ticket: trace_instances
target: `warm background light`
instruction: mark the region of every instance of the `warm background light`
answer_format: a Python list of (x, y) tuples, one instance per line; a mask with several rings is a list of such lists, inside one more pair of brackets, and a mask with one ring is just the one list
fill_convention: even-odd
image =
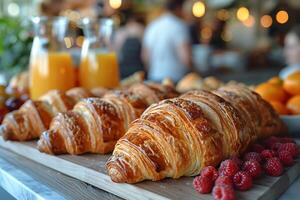
[(192, 9), (193, 15), (196, 17), (200, 17), (204, 16), (205, 12), (205, 6), (203, 2), (199, 1), (198, 1), (194, 3)]
[(255, 23), (255, 19), (251, 14), (244, 22), (243, 20), (243, 24), (248, 27), (252, 27)]
[(263, 17), (262, 15), (260, 22), (262, 26), (262, 27), (267, 28), (268, 28), (272, 25), (273, 21), (271, 16), (269, 15), (264, 15)]
[(249, 15), (249, 10), (245, 7), (240, 7), (237, 11), (237, 19), (241, 21), (244, 21), (248, 19), (250, 14)]
[(217, 18), (220, 20), (224, 21), (228, 20), (230, 16), (229, 12), (225, 9), (222, 9), (218, 11), (217, 14)]
[(278, 23), (283, 24), (287, 22), (289, 18), (289, 16), (287, 12), (283, 10), (279, 11), (276, 15), (276, 19)]
[(209, 27), (204, 27), (201, 31), (201, 38), (206, 41), (211, 39), (212, 35), (212, 29)]
[(109, 4), (113, 9), (117, 9), (121, 7), (122, 3), (122, 0), (109, 0)]

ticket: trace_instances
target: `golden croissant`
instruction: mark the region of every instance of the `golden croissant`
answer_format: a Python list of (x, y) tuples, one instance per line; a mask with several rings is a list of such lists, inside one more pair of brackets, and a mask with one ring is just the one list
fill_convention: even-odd
[(117, 140), (123, 136), (131, 122), (140, 116), (144, 110), (152, 104), (158, 102), (163, 99), (172, 98), (179, 94), (171, 87), (155, 84), (148, 84), (138, 83), (140, 84), (135, 84), (124, 90), (120, 91), (115, 91), (107, 94), (102, 98), (90, 98), (84, 99), (75, 105), (72, 111), (61, 113), (56, 116), (51, 122), (50, 129), (42, 134), (38, 143), (38, 149), (42, 152), (53, 154), (61, 154), (65, 153), (74, 154), (81, 154), (89, 152), (105, 154), (112, 151)]
[(104, 93), (105, 89), (100, 88), (94, 89), (91, 92), (85, 89), (81, 88), (73, 88), (66, 92), (64, 92), (57, 90), (53, 90), (49, 92), (43, 96), (37, 101), (29, 100), (22, 105), (20, 109), (7, 114), (3, 121), (0, 129), (0, 133), (5, 140), (15, 140), (22, 141), (31, 140), (39, 137), (41, 133), (49, 128), (50, 123), (52, 119), (57, 113), (61, 112), (65, 112), (72, 109), (73, 107), (80, 99), (100, 95)]
[(216, 166), (224, 159), (234, 155), (239, 155), (252, 143), (257, 139), (273, 135), (279, 134), (285, 131), (285, 127), (279, 117), (270, 105), (263, 100), (260, 96), (245, 87), (239, 86), (225, 86), (212, 92), (199, 90), (189, 92), (177, 98), (166, 100), (151, 106), (144, 112), (140, 118), (133, 122), (127, 132), (117, 143), (111, 157), (108, 161), (106, 165), (108, 173), (114, 182), (136, 183), (145, 180), (157, 181), (168, 177), (176, 179), (182, 176), (191, 176), (198, 175), (203, 167), (210, 165)]

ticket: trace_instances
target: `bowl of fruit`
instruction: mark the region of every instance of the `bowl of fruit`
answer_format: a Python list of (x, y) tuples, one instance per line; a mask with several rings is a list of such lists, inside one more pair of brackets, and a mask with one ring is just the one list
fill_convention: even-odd
[[(291, 74), (285, 79), (281, 79), (278, 77), (274, 77), (264, 83), (262, 83), (255, 88), (255, 91), (262, 96), (262, 98), (269, 102), (278, 113), (283, 121), (287, 126), (290, 133), (295, 133), (300, 132), (300, 71), (295, 73)], [(298, 135), (293, 135), (296, 136)]]

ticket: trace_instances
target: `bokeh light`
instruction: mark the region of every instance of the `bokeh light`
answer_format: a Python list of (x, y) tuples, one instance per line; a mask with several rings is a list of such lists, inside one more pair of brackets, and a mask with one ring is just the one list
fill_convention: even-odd
[(238, 20), (242, 21), (246, 21), (248, 19), (250, 14), (248, 9), (245, 7), (241, 7), (237, 10), (237, 14), (236, 15)]
[(212, 29), (209, 27), (208, 26), (204, 27), (201, 31), (201, 38), (206, 41), (210, 40), (212, 36)]
[(122, 3), (122, 0), (109, 0), (109, 4), (113, 9), (117, 9), (121, 7)]
[(73, 39), (70, 37), (65, 37), (64, 40), (66, 47), (67, 48), (71, 48), (73, 44)]
[(276, 19), (278, 23), (283, 24), (287, 22), (289, 18), (289, 16), (287, 12), (283, 10), (279, 11), (278, 11), (276, 15)]
[(265, 28), (268, 28), (272, 25), (273, 21), (271, 16), (269, 15), (263, 15), (260, 20), (261, 26)]
[(217, 14), (217, 18), (220, 20), (224, 21), (228, 20), (230, 16), (229, 12), (225, 9), (222, 9), (218, 11)]
[(13, 2), (11, 3), (9, 3), (7, 9), (8, 13), (10, 16), (14, 16), (14, 17), (19, 15), (20, 13), (20, 9), (19, 5)]
[(244, 22), (243, 20), (243, 24), (247, 27), (253, 27), (253, 26), (255, 23), (255, 19), (251, 14)]
[(205, 12), (205, 4), (203, 2), (199, 1), (198, 1), (194, 3), (192, 9), (193, 15), (196, 17), (200, 17), (204, 16)]

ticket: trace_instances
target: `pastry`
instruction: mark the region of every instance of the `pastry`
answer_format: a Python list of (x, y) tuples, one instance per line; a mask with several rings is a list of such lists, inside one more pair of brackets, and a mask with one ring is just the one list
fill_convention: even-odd
[(22, 141), (31, 140), (39, 137), (41, 133), (49, 128), (50, 123), (52, 119), (56, 114), (61, 112), (65, 112), (72, 109), (75, 104), (81, 99), (93, 96), (93, 94), (87, 90), (82, 88), (73, 88), (66, 92), (64, 92), (57, 90), (53, 90), (44, 95), (37, 101), (28, 100), (22, 105), (20, 109), (7, 114), (4, 119), (0, 128), (0, 133), (5, 140), (15, 140)]
[(209, 165), (216, 166), (223, 160), (231, 156), (242, 154), (248, 146), (257, 139), (279, 134), (285, 132), (285, 127), (280, 119), (271, 106), (267, 103), (258, 95), (245, 87), (237, 85), (238, 86), (225, 86), (212, 92), (199, 90), (189, 92), (177, 98), (162, 101), (149, 107), (138, 120), (134, 121), (126, 133), (117, 143), (111, 157), (108, 161), (106, 165), (108, 173), (114, 182), (136, 183), (145, 180), (157, 181), (168, 177), (176, 179), (182, 176), (194, 176), (199, 174), (202, 168)]
[(131, 122), (140, 116), (144, 110), (154, 103), (158, 102), (163, 99), (172, 98), (179, 95), (173, 88), (157, 84), (141, 84), (135, 84), (125, 90), (110, 92), (102, 98), (88, 98), (83, 100), (76, 104), (74, 110), (58, 114), (52, 121), (49, 130), (44, 132), (41, 136), (38, 142), (38, 149), (42, 152), (50, 154), (61, 154), (65, 153), (74, 154), (82, 154), (87, 152), (104, 154), (112, 151), (117, 140), (123, 136)]

